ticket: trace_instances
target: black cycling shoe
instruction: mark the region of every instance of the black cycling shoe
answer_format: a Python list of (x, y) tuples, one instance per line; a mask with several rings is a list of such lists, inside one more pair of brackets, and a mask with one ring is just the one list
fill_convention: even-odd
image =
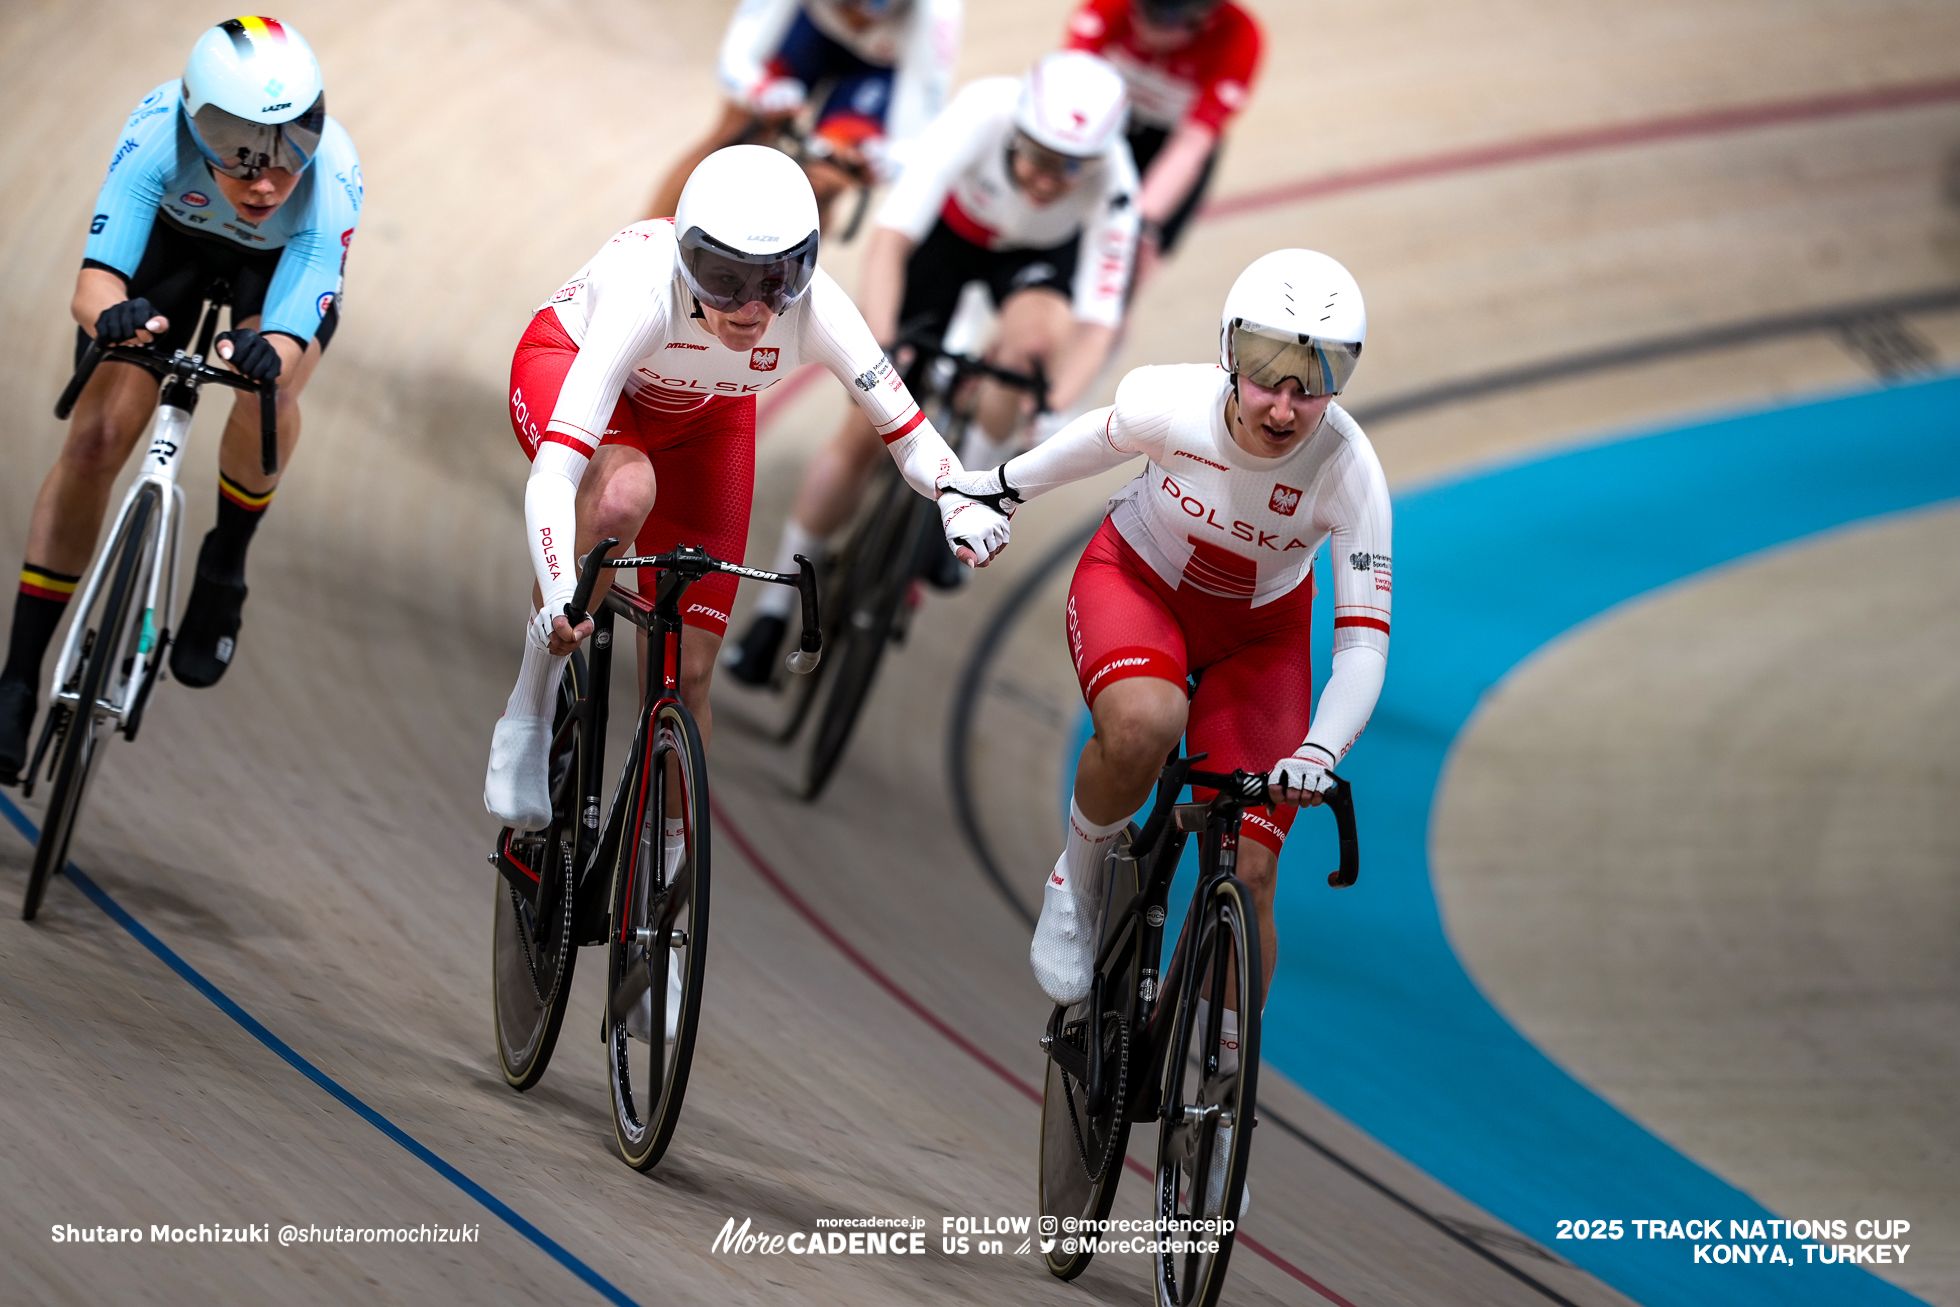
[(934, 588), (943, 591), (957, 590), (965, 583), (970, 568), (958, 559), (942, 533), (936, 531), (931, 533), (926, 546), (926, 556), (922, 563), (921, 578)]
[(233, 658), (248, 589), (243, 583), (214, 580), (199, 572), (178, 630), (174, 636), (170, 660), (171, 676), (186, 686), (201, 688), (213, 685), (223, 676)]
[(760, 615), (755, 619), (742, 639), (724, 653), (722, 661), (736, 680), (751, 686), (767, 686), (772, 682), (776, 657), (787, 629), (787, 619), (774, 615)]
[(21, 770), (26, 766), (29, 750), (28, 739), (36, 712), (35, 687), (30, 683), (0, 681), (0, 785), (12, 786), (19, 783)]

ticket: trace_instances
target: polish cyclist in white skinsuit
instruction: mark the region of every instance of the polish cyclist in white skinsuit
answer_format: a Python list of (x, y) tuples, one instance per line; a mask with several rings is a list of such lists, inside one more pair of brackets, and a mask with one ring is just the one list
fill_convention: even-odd
[[(533, 461), (525, 498), (526, 529), (537, 585), (519, 678), (493, 736), (484, 797), (486, 809), (516, 829), (539, 829), (550, 822), (547, 759), (552, 707), (565, 660), (593, 629), (590, 620), (573, 629), (563, 612), (577, 585), (576, 559), (605, 537), (633, 540), (643, 555), (690, 543), (732, 562), (744, 553), (753, 485), (755, 396), (807, 361), (821, 364), (843, 383), (913, 488), (939, 502), (943, 522), (963, 561), (982, 566), (1007, 542), (1007, 520), (993, 510), (942, 490), (961, 465), (912, 399), (851, 301), (817, 263), (818, 215), (810, 183), (789, 156), (760, 146), (735, 146), (710, 155), (689, 178), (674, 218), (642, 221), (620, 231), (537, 312), (513, 359), (510, 416), (517, 437)], [(716, 574), (691, 587), (683, 620), (695, 633), (684, 646), (680, 693), (708, 738), (712, 725), (707, 691), (734, 593), (734, 579)], [(592, 607), (602, 600), (612, 574), (602, 570)]]
[[(1258, 908), (1264, 993), (1278, 957), (1273, 912), (1278, 854), (1299, 805), (1314, 805), (1369, 720), (1384, 681), (1392, 590), (1391, 507), (1380, 464), (1360, 427), (1333, 400), (1353, 371), (1366, 334), (1365, 308), (1351, 275), (1327, 255), (1296, 249), (1267, 254), (1242, 272), (1224, 302), (1219, 364), (1138, 368), (1121, 382), (1114, 406), (1087, 413), (1043, 445), (994, 469), (958, 474), (952, 488), (1003, 509), (1061, 485), (1104, 472), (1144, 454), (1144, 473), (1110, 499), (1110, 514), (1078, 565), (1067, 606), (1070, 649), (1096, 729), (1081, 754), (1064, 850), (1047, 879), (1030, 961), (1042, 989), (1058, 1004), (1079, 1003), (1091, 989), (1107, 853), (1129, 818), (1146, 802), (1169, 752), (1187, 734), (1190, 753), (1208, 753), (1207, 770), (1266, 772), (1282, 807), (1243, 815), (1237, 869)], [(1332, 673), (1313, 712), (1310, 649), (1314, 556), (1332, 536), (1334, 619)], [(1236, 1011), (1222, 1021), (1227, 1047), (1236, 1049)]]

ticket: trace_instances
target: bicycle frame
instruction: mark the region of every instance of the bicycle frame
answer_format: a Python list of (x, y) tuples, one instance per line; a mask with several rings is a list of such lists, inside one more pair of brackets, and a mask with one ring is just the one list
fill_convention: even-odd
[[(156, 618), (160, 611), (166, 624), (175, 607), (180, 565), (181, 519), (185, 494), (177, 481), (199, 396), (198, 388), (173, 371), (160, 386), (157, 408), (148, 425), (146, 451), (138, 476), (124, 497), (106, 539), (117, 542), (137, 502), (149, 487), (157, 489), (158, 511), (147, 528), (154, 542), (147, 578), (142, 581), (141, 630), (133, 664), (114, 698), (98, 699), (93, 712), (113, 719), (126, 732), (152, 684), (169, 632)], [(70, 622), (55, 664), (49, 702), (79, 709), (76, 693), (66, 689), (79, 657), (84, 621)], [(229, 288), (220, 283), (212, 285), (192, 351), (178, 350), (171, 360), (203, 364), (215, 335), (219, 310), (229, 298)], [(77, 595), (76, 614), (88, 614), (99, 593), (116, 550), (106, 547), (96, 554)]]
[[(622, 617), (647, 635), (650, 651), (657, 647), (660, 656), (658, 689), (651, 680), (639, 708), (631, 757), (644, 750), (653, 717), (662, 704), (679, 698), (683, 623), (680, 602), (693, 582), (712, 572), (796, 586), (803, 600), (802, 644), (790, 659), (793, 670), (804, 673), (815, 668), (822, 649), (814, 567), (800, 556), (795, 577), (717, 560), (697, 547), (683, 545), (666, 555), (612, 559), (605, 556), (619, 541), (600, 541), (583, 560), (579, 586), (565, 613), (575, 627), (590, 618), (594, 625), (588, 664), (588, 689), (551, 744), (555, 754), (567, 732), (579, 728), (587, 742), (575, 788), (581, 818), (575, 831), (572, 866), (577, 867), (571, 928), (575, 946), (593, 946), (607, 943), (607, 894), (611, 865), (625, 831), (635, 769), (629, 765), (620, 776), (602, 831), (599, 801), (603, 784), (616, 620)], [(586, 612), (600, 569), (648, 568), (660, 571), (653, 599), (615, 584), (595, 613)], [(517, 846), (531, 841), (513, 832), (506, 836), (496, 863), (505, 878), (539, 908), (545, 882), (519, 858)], [(518, 878), (513, 869), (529, 877), (529, 884)]]
[[(1164, 1060), (1171, 1042), (1171, 1020), (1197, 978), (1185, 969), (1185, 935), (1181, 935), (1170, 962), (1160, 973), (1167, 900), (1188, 837), (1200, 836), (1201, 870), (1184, 923), (1194, 922), (1213, 885), (1235, 873), (1240, 816), (1247, 807), (1263, 805), (1267, 797), (1264, 776), (1211, 774), (1192, 770), (1206, 755), (1172, 758), (1160, 775), (1150, 817), (1120, 861), (1148, 861), (1150, 876), (1125, 905), (1107, 904), (1088, 1013), (1104, 1013), (1103, 977), (1117, 950), (1131, 946), (1137, 950), (1138, 987), (1130, 1025), (1141, 1037), (1139, 1075), (1133, 1075), (1124, 1117), (1131, 1122), (1148, 1122), (1160, 1115)], [(1101, 1111), (1107, 1091), (1099, 1037), (1086, 1040), (1086, 1052), (1077, 1052), (1062, 1035), (1066, 1008), (1057, 1006), (1042, 1045), (1061, 1068), (1087, 1087), (1090, 1111)], [(1332, 887), (1352, 886), (1358, 875), (1358, 847), (1348, 782), (1336, 776), (1324, 800), (1336, 816), (1341, 846), (1341, 866), (1328, 877)], [(1186, 783), (1218, 790), (1214, 798), (1200, 802), (1176, 802)], [(1166, 994), (1175, 994), (1180, 1004), (1162, 1002)], [(1133, 927), (1134, 943), (1125, 941)]]

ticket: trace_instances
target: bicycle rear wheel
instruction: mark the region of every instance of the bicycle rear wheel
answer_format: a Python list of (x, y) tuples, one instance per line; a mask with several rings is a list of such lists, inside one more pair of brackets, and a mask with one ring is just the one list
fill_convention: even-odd
[(75, 620), (88, 623), (82, 637), (80, 666), (61, 690), (77, 695), (73, 705), (57, 702), (50, 712), (65, 714), (65, 724), (49, 723), (60, 735), (50, 794), (23, 901), (22, 919), (35, 919), (49, 878), (66, 866), (68, 850), (89, 779), (99, 755), (99, 736), (106, 713), (98, 704), (123, 688), (141, 632), (133, 625), (136, 587), (156, 545), (149, 523), (158, 506), (160, 491), (148, 484), (139, 493), (116, 538), (107, 596), (91, 612), (77, 614)]
[(579, 784), (585, 757), (586, 734), (576, 710), (588, 686), (588, 672), (582, 652), (575, 652), (567, 665), (558, 691), (549, 774), (553, 816), (546, 829), (529, 836), (504, 827), (492, 859), (500, 871), (495, 886), (493, 937), (493, 1018), (501, 1070), (508, 1084), (521, 1092), (535, 1086), (548, 1066), (568, 1002), (578, 949), (571, 937), (577, 857), (584, 843), (580, 839)]
[[(607, 988), (606, 1027), (616, 1142), (623, 1158), (638, 1170), (651, 1169), (667, 1148), (681, 1112), (698, 1027), (706, 957), (710, 875), (709, 813), (704, 752), (698, 726), (684, 705), (671, 699), (656, 706), (643, 739), (636, 742), (637, 766), (621, 792), (633, 806), (621, 833), (613, 880)], [(670, 859), (665, 848), (662, 817), (670, 815), (682, 821), (682, 842)]]
[[(1181, 1001), (1166, 1058), (1162, 1119), (1160, 1123), (1155, 1202), (1159, 1242), (1178, 1241), (1194, 1251), (1153, 1253), (1155, 1296), (1159, 1307), (1214, 1307), (1223, 1289), (1249, 1162), (1259, 1060), (1260, 961), (1257, 916), (1248, 891), (1235, 877), (1225, 877), (1212, 887), (1193, 923), (1187, 921), (1186, 937), (1197, 942), (1187, 959), (1195, 981), (1178, 986)], [(1239, 1063), (1233, 1072), (1220, 1071), (1221, 1015), (1229, 1006), (1239, 1012)], [(1203, 1028), (1194, 1028), (1199, 997), (1210, 1000)]]
[(802, 798), (814, 801), (826, 786), (857, 724), (917, 570), (930, 504), (914, 492), (904, 480), (894, 477), (867, 528), (852, 574), (847, 608), (839, 612), (838, 640), (828, 694), (819, 715), (806, 768)]
[[(1059, 1038), (1080, 1057), (1087, 1058), (1089, 1040), (1100, 1035), (1105, 1088), (1101, 1102), (1092, 1101), (1091, 1086), (1062, 1067), (1051, 1053), (1046, 1069), (1038, 1171), (1038, 1212), (1044, 1217), (1102, 1220), (1108, 1216), (1121, 1177), (1130, 1129), (1127, 1111), (1140, 1048), (1133, 1047), (1130, 1032), (1138, 994), (1138, 917), (1131, 916), (1110, 926), (1117, 933), (1090, 998), (1064, 1012)], [(1085, 1250), (1078, 1241), (1044, 1237), (1044, 1258), (1051, 1274), (1068, 1281), (1081, 1274), (1094, 1258), (1093, 1243)], [(1110, 865), (1108, 902), (1119, 909), (1135, 895), (1140, 883), (1137, 861), (1120, 855)], [(1132, 825), (1118, 852), (1125, 853), (1137, 829)], [(1090, 1020), (1097, 997), (1101, 999), (1099, 1020)]]

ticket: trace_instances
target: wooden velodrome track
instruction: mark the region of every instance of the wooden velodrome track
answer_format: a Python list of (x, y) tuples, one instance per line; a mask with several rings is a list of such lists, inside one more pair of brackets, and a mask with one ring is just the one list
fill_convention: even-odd
[[(724, 694), (713, 771), (722, 808), (708, 1025), (677, 1144), (651, 1177), (611, 1155), (589, 960), (551, 1073), (524, 1097), (496, 1075), (487, 1008), (490, 822), (478, 803), (484, 748), (513, 671), (526, 568), (517, 525), (524, 467), (501, 412), (508, 353), (533, 305), (636, 210), (665, 162), (714, 112), (709, 66), (727, 6), (424, 3), (286, 8), (326, 63), (332, 108), (361, 148), (368, 200), (348, 268), (347, 318), (307, 399), (307, 438), (256, 547), (239, 665), (214, 691), (162, 687), (142, 741), (108, 754), (73, 857), (157, 949), (60, 882), (36, 924), (0, 928), (0, 1251), (9, 1301), (578, 1301), (589, 1285), (643, 1302), (1147, 1302), (1144, 1258), (1105, 1256), (1069, 1287), (1027, 1257), (740, 1259), (708, 1251), (728, 1216), (785, 1232), (827, 1217), (926, 1216), (1030, 1212), (1041, 999), (1025, 968), (1026, 930), (961, 843), (942, 779), (949, 683), (1017, 576), (1092, 513), (1105, 487), (1082, 487), (1018, 518), (1015, 551), (954, 601), (935, 599), (886, 675), (845, 769), (815, 809), (787, 797), (791, 763), (743, 727), (769, 710)], [(1270, 53), (1213, 193), (1247, 199), (1202, 226), (1137, 307), (1124, 364), (1208, 358), (1223, 288), (1253, 254), (1288, 243), (1330, 250), (1356, 270), (1374, 318), (1356, 409), (1455, 384), (1464, 394), (1369, 427), (1397, 486), (1619, 429), (1858, 384), (1874, 360), (1960, 354), (1952, 300), (1834, 332), (1786, 320), (1960, 285), (1960, 13), (1904, 3), (1468, 7), (1409, 0), (1365, 9), (1263, 5)], [(1953, 1013), (1956, 823), (1936, 784), (1953, 773), (1954, 514), (1858, 535), (1844, 556), (1797, 554), (1593, 629), (1509, 684), (1458, 755), (1435, 832), (1439, 888), (1464, 959), (1519, 1027), (1628, 1113), (1779, 1211), (1866, 1200), (1913, 1219), (1923, 1258), (1894, 1279), (1932, 1302), (1960, 1303), (1953, 1116), (1935, 1107), (1960, 1058), (1884, 1027), (1912, 1005)], [(66, 302), (100, 172), (126, 108), (172, 74), (210, 10), (178, 5), (16, 3), (0, 17), (0, 260), (6, 274), (0, 553), (22, 547), (32, 497), (62, 435), (47, 411), (70, 359)], [(1351, 1165), (1267, 1129), (1229, 1300), (1376, 1303), (1626, 1302), (1616, 1291), (1552, 1260), (1271, 1074), (1263, 1100)], [(1630, 780), (1675, 762), (1684, 735), (1705, 761), (1731, 721), (1769, 756), (1818, 744), (1810, 704), (1851, 682), (1843, 712), (1890, 710), (1896, 730), (1842, 740), (1900, 802), (1855, 832), (1912, 918), (1817, 894), (1765, 932), (1740, 914), (1776, 894), (1778, 834), (1817, 778), (1753, 772), (1784, 805), (1696, 800), (1685, 840), (1749, 891), (1708, 898), (1666, 881), (1636, 950), (1600, 950), (1612, 906), (1553, 891), (1573, 849), (1626, 861), (1624, 837), (1685, 797)], [(1051, 584), (1008, 637), (973, 759), (978, 816), (1025, 899), (1054, 853), (1055, 797), (1074, 698)], [(474, 1245), (257, 1248), (54, 1245), (49, 1226), (53, 1224), (480, 1225)], [(842, 403), (826, 383), (770, 407), (751, 550), (766, 549), (800, 465)], [(1807, 1028), (1804, 1059), (1762, 1033), (1804, 981), (1802, 947), (1827, 921), (1856, 966), (1863, 1008)], [(1060, 32), (1061, 6), (1010, 0), (971, 13), (961, 77), (1019, 70)], [(1488, 375), (1651, 340), (1693, 345), (1478, 393)], [(1573, 820), (1500, 858), (1502, 814), (1527, 782)], [(1864, 608), (1811, 604), (1816, 588), (1913, 558)], [(210, 417), (185, 475), (195, 533), (209, 516)], [(1, 890), (17, 892), (29, 848), (0, 833)], [(1863, 660), (1832, 637), (1849, 620), (1870, 632)], [(1741, 612), (1726, 641), (1705, 637), (1706, 611)], [(1711, 937), (1744, 955), (1703, 971)], [(1608, 757), (1584, 748), (1607, 731), (1627, 741)], [(855, 250), (825, 255), (849, 285)], [(1133, 1179), (1118, 1212), (1144, 1211)]]

